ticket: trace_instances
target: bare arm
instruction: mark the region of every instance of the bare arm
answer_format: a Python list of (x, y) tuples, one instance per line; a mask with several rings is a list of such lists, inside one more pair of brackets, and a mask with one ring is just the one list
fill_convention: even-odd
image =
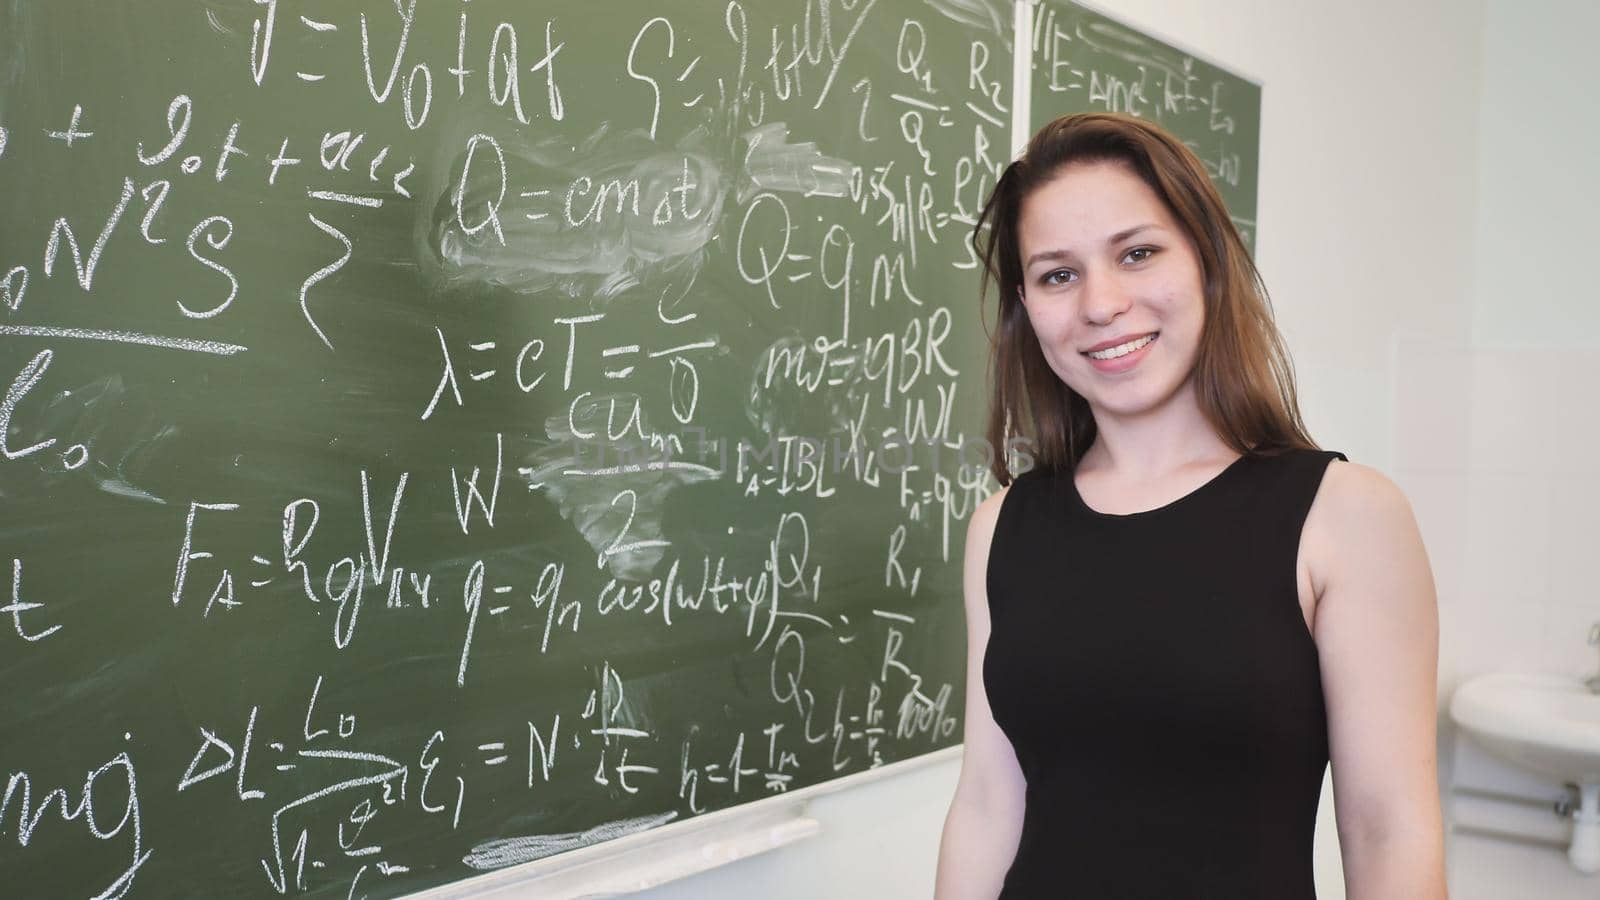
[(966, 711), (963, 736), (964, 752), (958, 784), (945, 823), (938, 859), (935, 900), (991, 900), (998, 895), (1005, 875), (1015, 855), (1022, 827), (1025, 781), (1010, 742), (993, 719), (982, 680), (983, 655), (990, 633), (986, 578), (989, 548), (1001, 502), (1009, 487), (987, 498), (977, 507), (969, 523), (964, 558), (963, 590), (968, 634)]
[(1438, 637), (1437, 605), (1429, 562), (1408, 501), (1395, 485), (1375, 469), (1351, 463), (1330, 463), (1321, 494), (1328, 500), (1323, 520), (1328, 538), (1315, 624), (1328, 717), (1335, 806), (1349, 900), (1443, 900), (1446, 896), (1442, 819), (1437, 780), (1436, 712)]

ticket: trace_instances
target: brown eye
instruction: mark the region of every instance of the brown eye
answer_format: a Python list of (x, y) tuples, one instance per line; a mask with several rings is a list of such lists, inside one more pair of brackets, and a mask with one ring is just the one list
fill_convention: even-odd
[(1069, 269), (1057, 269), (1049, 272), (1041, 277), (1041, 282), (1046, 285), (1057, 286), (1068, 283), (1068, 277), (1076, 274)]
[(1131, 250), (1126, 254), (1125, 259), (1135, 263), (1146, 261), (1157, 251), (1152, 247), (1139, 247)]

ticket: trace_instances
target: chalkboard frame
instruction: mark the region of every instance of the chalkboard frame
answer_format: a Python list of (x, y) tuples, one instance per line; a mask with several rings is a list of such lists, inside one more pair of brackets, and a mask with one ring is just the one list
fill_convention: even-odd
[[(963, 745), (959, 744), (773, 796), (699, 815), (541, 859), (473, 876), (410, 895), (418, 900), (460, 900), (465, 897), (486, 900), (531, 896), (606, 896), (613, 892), (644, 890), (786, 846), (819, 833), (825, 826), (805, 814), (812, 801), (867, 785), (961, 760)], [(715, 844), (717, 852), (703, 852)]]
[[(529, 862), (477, 874), (422, 891), (420, 897), (455, 897), (534, 888), (559, 894), (592, 892), (618, 883), (618, 878), (635, 877), (635, 888), (657, 884), (815, 835), (822, 826), (805, 815), (808, 804), (815, 799), (960, 759), (960, 744), (790, 791), (673, 821), (620, 837), (610, 838)], [(1012, 159), (1027, 139), (1031, 117), (1032, 70), (1031, 35), (1035, 0), (1012, 0), (1012, 89), (1010, 123)], [(1218, 68), (1223, 68), (1209, 57), (1154, 30), (1133, 25), (1094, 4), (1070, 0), (1076, 5), (1100, 14)], [(711, 861), (699, 852), (707, 842), (724, 843), (729, 852)], [(749, 840), (751, 832), (764, 828), (771, 838), (765, 842)], [(1229, 67), (1225, 70), (1261, 88), (1260, 81)], [(608, 863), (609, 871), (596, 872), (598, 862)]]

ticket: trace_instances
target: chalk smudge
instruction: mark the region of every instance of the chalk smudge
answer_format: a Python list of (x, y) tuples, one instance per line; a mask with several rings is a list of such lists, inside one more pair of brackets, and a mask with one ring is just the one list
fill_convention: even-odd
[(745, 132), (740, 138), (744, 150), (743, 178), (738, 199), (741, 205), (758, 191), (792, 192), (833, 197), (848, 197), (852, 164), (844, 160), (826, 156), (812, 142), (788, 143), (788, 128), (782, 121), (769, 123)]
[[(528, 455), (517, 471), (530, 482), (530, 488), (544, 491), (596, 552), (597, 562), (622, 581), (647, 579), (669, 547), (661, 524), (666, 498), (679, 486), (717, 479), (719, 471), (698, 462), (700, 447), (686, 447), (676, 434), (658, 434), (651, 429), (636, 394), (608, 394), (589, 397), (572, 410), (572, 421), (580, 432), (594, 437), (578, 437), (568, 425), (565, 414), (548, 417), (544, 426), (550, 443)], [(629, 423), (623, 435), (612, 438), (607, 432), (621, 420)]]
[[(706, 148), (708, 132), (694, 131), (674, 148), (662, 148), (636, 129), (609, 136), (604, 125), (575, 147), (553, 138), (530, 142), (464, 145), (454, 161), (444, 191), (434, 205), (422, 258), (446, 284), (491, 284), (526, 294), (555, 290), (570, 296), (608, 300), (634, 286), (699, 271), (726, 196), (725, 175)], [(501, 179), (508, 172), (515, 189)]]
[(661, 146), (639, 128), (614, 133), (604, 124), (576, 146), (554, 138), (524, 141), (484, 136), (462, 143), (433, 206), (419, 257), (445, 286), (488, 284), (530, 295), (550, 291), (604, 303), (637, 286), (648, 285), (682, 295), (705, 264), (708, 246), (721, 229), (733, 184), (738, 204), (761, 191), (848, 197), (852, 164), (821, 153), (812, 142), (789, 143), (787, 126), (776, 121), (742, 133), (736, 143), (741, 152), (736, 163), (713, 149), (714, 133), (704, 125), (689, 132), (672, 147)]
[(1009, 3), (1002, 4), (988, 0), (927, 0), (928, 5), (940, 14), (951, 20), (972, 28), (982, 30), (1006, 39), (1005, 46), (1010, 47), (1010, 29), (1011, 11)]
[(676, 810), (609, 822), (581, 831), (500, 839), (475, 846), (462, 860), (466, 865), (479, 870), (491, 870), (526, 862), (647, 830), (675, 819), (679, 814)]

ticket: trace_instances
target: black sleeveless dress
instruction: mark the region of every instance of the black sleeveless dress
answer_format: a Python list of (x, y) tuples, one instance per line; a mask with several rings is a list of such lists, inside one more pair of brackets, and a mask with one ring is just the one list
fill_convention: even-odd
[(1316, 646), (1298, 604), (1296, 560), (1302, 527), (1328, 463), (1342, 452), (1298, 450), (1275, 456), (1243, 456), (1206, 484), (1164, 507), (1126, 515), (1100, 513), (1085, 505), (1069, 472), (1030, 471), (1015, 479), (998, 514), (986, 576), (992, 630), (982, 668), (986, 693), (996, 721), (1012, 742), (1027, 783), (1024, 829), (1000, 897), (1108, 900), (1314, 900), (1312, 843), (1321, 785), (1328, 758), (1326, 715)]

